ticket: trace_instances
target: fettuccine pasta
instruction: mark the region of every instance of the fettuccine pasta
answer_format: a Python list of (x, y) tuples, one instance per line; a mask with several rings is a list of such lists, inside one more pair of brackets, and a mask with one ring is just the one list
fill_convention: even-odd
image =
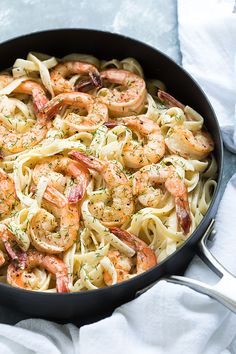
[(210, 135), (204, 127), (204, 118), (192, 108), (184, 105), (168, 94), (164, 83), (154, 78), (146, 80), (142, 67), (134, 58), (114, 59), (108, 61), (100, 60), (90, 55), (73, 53), (61, 59), (40, 53), (31, 52), (26, 59), (18, 58), (11, 68), (0, 74), (0, 241), (0, 281), (14, 286), (36, 291), (59, 292), (76, 292), (95, 289), (125, 281), (154, 267), (175, 251), (197, 227), (209, 208), (216, 185), (217, 165), (213, 154), (214, 144)]

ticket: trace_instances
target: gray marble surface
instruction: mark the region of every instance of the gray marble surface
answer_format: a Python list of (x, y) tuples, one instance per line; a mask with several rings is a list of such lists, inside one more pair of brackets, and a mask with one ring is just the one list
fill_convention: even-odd
[(176, 33), (177, 29), (176, 0), (98, 0), (100, 1), (91, 0), (0, 0), (0, 20), (1, 26), (0, 41), (23, 34), (41, 30), (59, 28), (85, 28), (100, 29), (124, 34), (151, 44), (164, 51), (175, 60), (180, 61), (178, 41)]
[[(24, 34), (46, 29), (61, 28), (89, 28), (106, 30), (124, 34), (150, 44), (164, 52), (180, 64), (181, 64), (181, 54), (179, 48), (177, 28), (177, 9), (176, 0), (101, 0), (97, 1), (91, 0), (0, 0), (0, 21), (1, 25), (0, 38), (0, 42)], [(0, 306), (0, 323), (14, 324), (20, 320), (27, 318), (25, 314), (8, 309)], [(226, 151), (225, 154), (224, 173), (222, 191), (228, 180), (236, 170), (236, 156)]]

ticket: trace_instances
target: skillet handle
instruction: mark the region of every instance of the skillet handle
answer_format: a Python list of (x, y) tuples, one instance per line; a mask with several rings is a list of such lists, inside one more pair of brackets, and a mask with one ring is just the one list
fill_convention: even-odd
[(198, 253), (201, 258), (220, 278), (219, 282), (216, 285), (212, 286), (197, 280), (194, 280), (187, 277), (181, 276), (171, 276), (163, 280), (170, 282), (175, 283), (187, 286), (199, 292), (207, 295), (215, 299), (232, 311), (236, 314), (236, 278), (220, 264), (217, 260), (211, 253), (207, 247), (206, 243), (210, 235), (215, 234), (215, 230), (213, 228), (215, 219), (213, 219), (207, 229), (198, 246)]

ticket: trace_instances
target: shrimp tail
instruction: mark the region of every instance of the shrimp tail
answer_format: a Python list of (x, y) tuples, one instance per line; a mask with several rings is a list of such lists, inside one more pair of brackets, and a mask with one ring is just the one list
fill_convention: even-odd
[(68, 166), (68, 167), (71, 173), (71, 175), (76, 177), (78, 182), (71, 190), (68, 197), (68, 202), (71, 203), (76, 203), (83, 199), (84, 195), (85, 195), (87, 186), (89, 182), (89, 173), (88, 169), (84, 166), (80, 164), (73, 162)]
[(130, 233), (125, 230), (123, 230), (117, 227), (112, 227), (114, 228), (109, 228), (110, 232), (112, 233), (119, 238), (119, 239), (127, 244), (136, 251), (137, 250), (135, 246), (135, 242), (134, 241), (135, 237)]
[(89, 80), (82, 80), (77, 84), (75, 86), (75, 91), (86, 92), (90, 91), (90, 90), (94, 89), (94, 83), (90, 80), (92, 79), (87, 79)]
[(2, 251), (0, 251), (0, 268), (5, 262), (5, 257)]
[(85, 79), (80, 81), (76, 86), (75, 84), (75, 91), (86, 92), (90, 91), (91, 90), (95, 88), (93, 87), (97, 87), (98, 88), (102, 86), (102, 84), (101, 79), (99, 74), (95, 73), (91, 73), (89, 74), (90, 78), (89, 79)]
[(27, 256), (26, 252), (22, 252), (18, 254), (17, 264), (19, 268), (24, 269), (26, 265)]
[(84, 196), (86, 191), (86, 185), (82, 185), (78, 184), (77, 185), (73, 187), (68, 196), (68, 202), (71, 204), (76, 203), (83, 199)]
[(159, 90), (157, 96), (158, 94), (158, 98), (165, 103), (170, 107), (178, 107), (184, 110), (185, 106), (186, 105), (184, 105), (172, 96), (166, 92)]
[(119, 124), (115, 121), (107, 121), (109, 122), (105, 122), (104, 125), (108, 128), (113, 128), (117, 126)]
[(39, 112), (41, 115), (47, 118), (47, 120), (51, 120), (58, 112), (61, 106), (61, 102), (60, 99), (56, 102), (52, 98), (52, 100), (47, 103), (47, 104), (43, 106)]
[(111, 232), (115, 235), (122, 241), (128, 245), (129, 247), (133, 248), (136, 253), (137, 258), (137, 262), (136, 266), (137, 270), (137, 274), (143, 273), (145, 271), (153, 267), (157, 264), (157, 259), (154, 251), (142, 240), (133, 234), (125, 230), (120, 229), (115, 227), (116, 228), (109, 228), (110, 232)]
[(10, 242), (2, 237), (3, 242), (5, 247), (8, 254), (11, 258), (11, 259), (15, 261), (16, 260), (18, 260), (18, 256), (17, 254), (11, 245)]
[(136, 252), (142, 249), (146, 246), (147, 246), (143, 241), (133, 234), (125, 230), (121, 229), (117, 227), (113, 227), (115, 228), (109, 228), (110, 232), (111, 232), (115, 235), (122, 241), (128, 245), (129, 247), (133, 248)]
[(1, 238), (8, 254), (15, 264), (16, 264), (21, 267), (24, 267), (25, 261), (26, 258), (22, 255), (24, 253), (21, 251), (19, 251), (18, 245), (17, 245), (15, 240), (12, 238), (14, 237), (12, 233), (7, 229), (6, 225), (4, 225), (2, 224), (0, 228)]
[(67, 202), (65, 197), (53, 187), (49, 186), (46, 189), (45, 194), (44, 192), (44, 197), (48, 202), (53, 204), (57, 206), (62, 208), (66, 206)]
[(84, 154), (74, 150), (70, 152), (69, 151), (68, 156), (75, 160), (80, 162), (85, 166), (88, 168), (94, 169), (98, 171), (98, 172), (103, 170), (104, 167), (101, 161), (99, 161), (96, 159), (90, 156), (88, 156)]
[(0, 147), (0, 160), (3, 160), (5, 156), (5, 155)]
[(188, 234), (190, 229), (191, 223), (191, 219), (188, 202), (186, 202), (183, 198), (179, 197), (176, 197), (176, 211), (177, 217), (179, 224), (183, 230), (185, 234)]
[(5, 247), (8, 254), (14, 263), (17, 267), (23, 269), (25, 268), (26, 260), (26, 253), (24, 252), (15, 251), (10, 242), (6, 240), (3, 240), (4, 244)]
[(36, 113), (39, 113), (42, 108), (48, 103), (48, 99), (42, 86), (39, 84), (33, 81), (26, 81), (20, 84), (20, 86), (14, 91), (20, 93), (22, 92), (28, 94), (32, 94), (34, 108)]
[(99, 74), (95, 72), (90, 72), (89, 75), (95, 87), (101, 87), (102, 85), (101, 78)]
[(65, 275), (56, 275), (56, 287), (58, 292), (61, 293), (68, 293), (69, 291), (68, 282), (69, 284), (68, 280), (68, 276), (67, 278)]
[(38, 113), (39, 113), (42, 108), (48, 103), (48, 100), (46, 96), (42, 96), (42, 93), (39, 91), (35, 89), (32, 90), (32, 95), (34, 102), (34, 108), (37, 114)]

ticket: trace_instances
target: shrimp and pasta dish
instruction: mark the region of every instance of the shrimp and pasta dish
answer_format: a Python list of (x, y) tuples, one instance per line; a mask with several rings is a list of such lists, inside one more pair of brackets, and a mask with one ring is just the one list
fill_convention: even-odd
[(70, 54), (61, 59), (44, 54), (31, 52), (26, 58), (17, 58), (12, 67), (0, 73), (0, 281), (19, 288), (36, 291), (59, 292), (76, 292), (101, 288), (125, 281), (154, 267), (175, 251), (194, 231), (206, 213), (216, 187), (217, 165), (213, 154), (214, 144), (210, 134), (205, 130), (203, 117), (192, 108), (178, 101), (167, 92), (164, 83), (154, 78), (145, 79), (141, 65), (133, 58), (105, 61), (86, 54)]

